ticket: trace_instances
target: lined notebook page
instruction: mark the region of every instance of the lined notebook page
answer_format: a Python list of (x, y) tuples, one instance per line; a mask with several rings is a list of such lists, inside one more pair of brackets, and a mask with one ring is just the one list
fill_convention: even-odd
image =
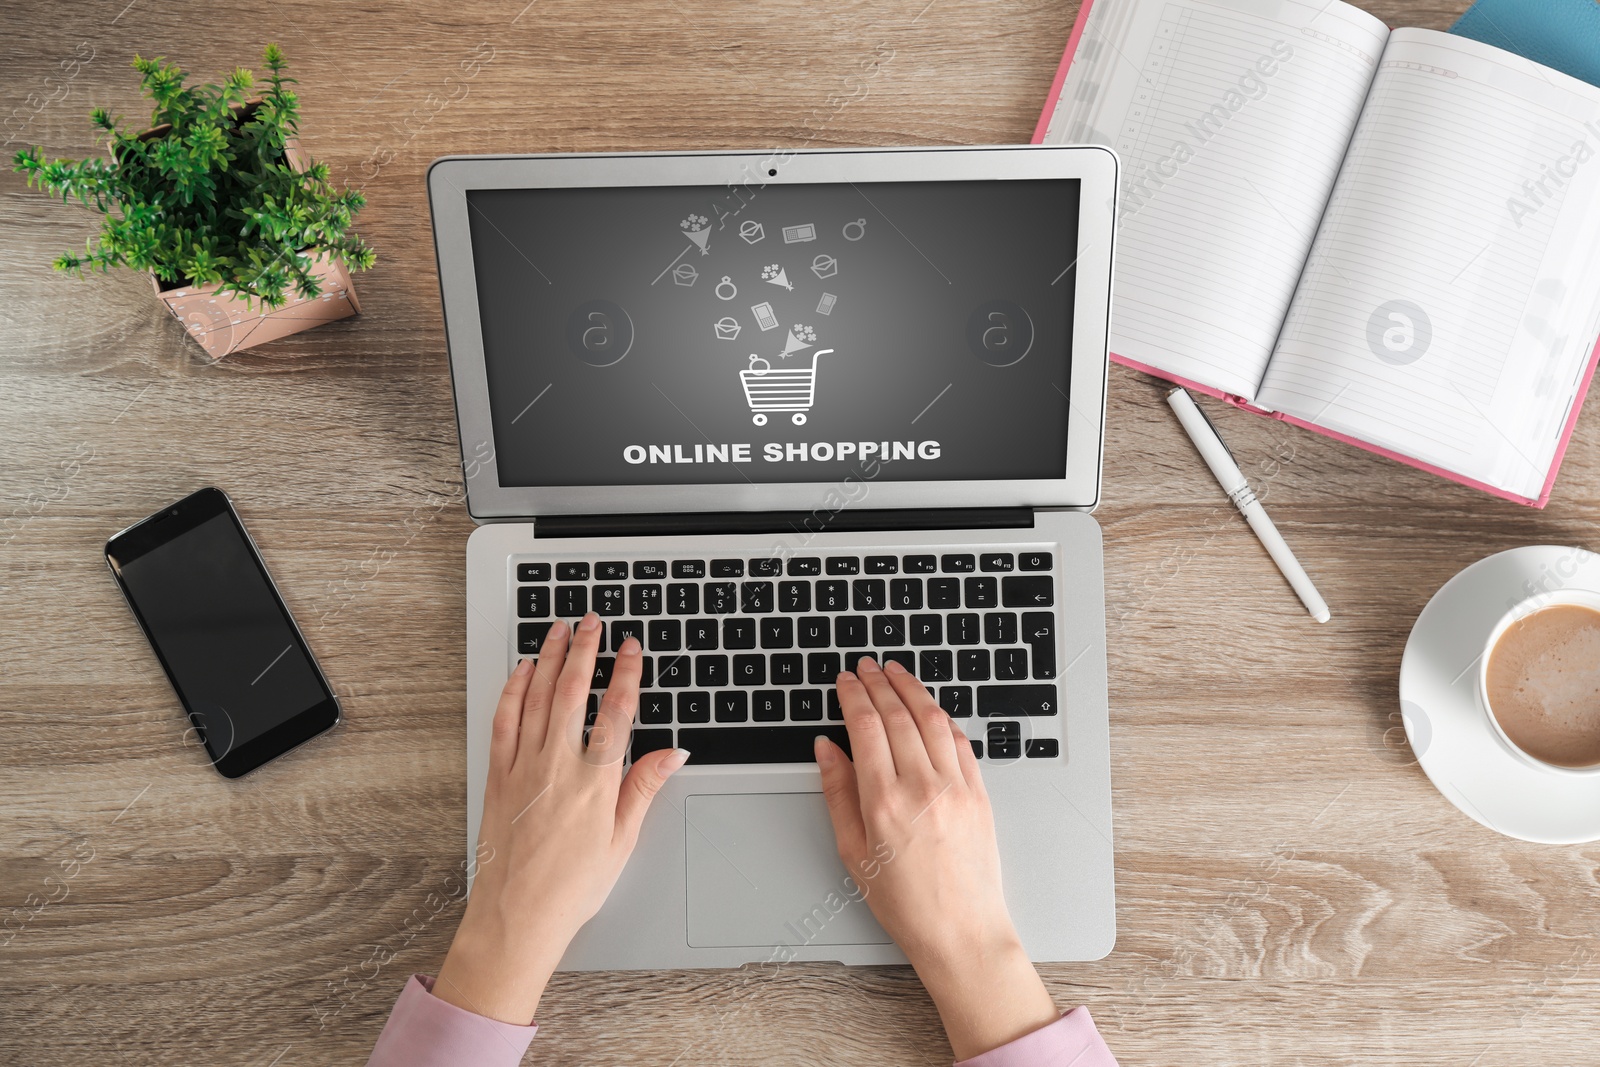
[(1391, 40), (1257, 402), (1526, 498), (1539, 497), (1600, 326), (1600, 89), (1474, 41), (1433, 31), (1396, 30)]
[(1339, 0), (1302, 3), (1291, 0), (1095, 0), (1043, 143), (1101, 143), (1117, 149), (1123, 166), (1110, 348), (1113, 353), (1231, 393), (1253, 398), (1275, 343), (1387, 36), (1383, 22)]

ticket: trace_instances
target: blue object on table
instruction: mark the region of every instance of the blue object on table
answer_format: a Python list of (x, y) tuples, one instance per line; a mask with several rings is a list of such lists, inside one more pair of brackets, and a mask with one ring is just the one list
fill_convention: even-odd
[(1600, 87), (1600, 0), (1478, 0), (1452, 28), (1451, 32), (1512, 52)]

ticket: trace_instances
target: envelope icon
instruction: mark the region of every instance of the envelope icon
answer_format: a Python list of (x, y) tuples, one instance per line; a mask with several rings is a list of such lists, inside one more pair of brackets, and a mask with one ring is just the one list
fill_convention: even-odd
[(810, 269), (820, 280), (837, 275), (838, 266), (836, 258), (827, 254), (819, 254), (814, 259)]
[(718, 320), (714, 325), (715, 334), (717, 339), (730, 341), (736, 339), (741, 331), (741, 324), (730, 316)]

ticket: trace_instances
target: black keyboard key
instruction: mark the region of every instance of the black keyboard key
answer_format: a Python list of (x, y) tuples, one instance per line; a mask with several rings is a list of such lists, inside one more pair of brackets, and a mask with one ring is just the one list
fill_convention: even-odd
[(973, 691), (971, 686), (941, 686), (938, 691), (938, 703), (951, 717), (965, 718), (973, 716)]
[(956, 608), (960, 606), (960, 580), (953, 578), (936, 578), (927, 580), (928, 608)]
[(733, 657), (733, 681), (735, 685), (751, 687), (766, 685), (766, 656), (759, 654), (747, 654)]
[(546, 635), (552, 624), (548, 622), (526, 622), (518, 624), (518, 643), (517, 650), (519, 655), (528, 656), (537, 655), (540, 651)]
[(982, 717), (994, 717), (1055, 716), (1058, 712), (1058, 694), (1055, 685), (1028, 684), (1024, 685), (987, 685), (978, 687), (978, 714)]
[(789, 559), (787, 566), (787, 573), (791, 576), (814, 576), (822, 574), (822, 560), (818, 557), (798, 557)]
[(970, 739), (974, 754), (975, 759), (982, 759), (984, 754), (984, 747), (982, 739)]
[(1035, 608), (1052, 606), (1054, 602), (1054, 584), (1052, 575), (1041, 576), (1009, 576), (1002, 579), (1002, 598), (1005, 607), (1022, 607)]
[(731, 614), (737, 609), (737, 588), (734, 582), (715, 582), (706, 584), (704, 591), (705, 612), (709, 614)]
[(673, 699), (672, 694), (654, 690), (641, 693), (640, 700), (639, 723), (644, 724), (670, 724), (673, 720)]
[(517, 565), (516, 575), (519, 582), (546, 582), (550, 580), (551, 574), (551, 568), (550, 563), (525, 563)]
[(635, 561), (633, 565), (633, 579), (643, 581), (656, 581), (665, 580), (669, 575), (667, 562), (663, 560), (652, 560), (648, 561)]
[(894, 574), (899, 572), (899, 561), (896, 556), (888, 555), (866, 556), (865, 565), (865, 573), (872, 574)]
[(718, 627), (715, 620), (699, 619), (685, 622), (685, 647), (692, 651), (702, 651), (718, 649)]
[(843, 611), (849, 609), (848, 594), (849, 590), (848, 583), (844, 581), (818, 581), (816, 585), (816, 593), (817, 611)]
[(815, 616), (806, 616), (797, 620), (797, 641), (800, 648), (826, 648), (832, 644), (830, 625), (827, 617)]
[(1003, 681), (1012, 681), (1027, 679), (1027, 651), (1021, 648), (1004, 648), (995, 650), (995, 679)]
[(609, 686), (615, 665), (615, 657), (600, 656), (595, 659), (595, 666), (591, 678), (591, 689), (602, 690)]
[(740, 577), (744, 576), (744, 563), (742, 559), (712, 559), (711, 564), (711, 576), (719, 578)]
[(677, 718), (679, 723), (704, 723), (710, 720), (710, 708), (711, 700), (709, 692), (686, 691), (677, 694)]
[(877, 615), (872, 618), (872, 644), (877, 647), (897, 647), (906, 644), (905, 627), (905, 615)]
[(942, 556), (940, 561), (942, 570), (947, 573), (962, 573), (974, 571), (975, 561), (973, 554), (947, 554)]
[(903, 561), (905, 573), (935, 573), (938, 568), (938, 562), (936, 557), (932, 555), (907, 555)]
[(593, 589), (594, 609), (598, 615), (610, 617), (623, 615), (626, 607), (624, 593), (624, 587), (620, 585), (596, 585)]
[(853, 582), (853, 608), (857, 611), (882, 611), (887, 605), (886, 582), (882, 579), (859, 579)]
[(748, 572), (751, 577), (776, 577), (782, 574), (782, 561), (777, 558), (758, 558), (749, 560)]
[(774, 611), (774, 583), (770, 582), (742, 582), (740, 590), (740, 611), (745, 614), (765, 614)]
[(897, 611), (907, 611), (920, 610), (923, 606), (922, 579), (894, 579), (889, 584), (890, 607)]
[(826, 718), (831, 721), (843, 721), (842, 709), (836, 688), (831, 688), (825, 691), (826, 709)]
[(999, 553), (997, 554), (984, 554), (979, 556), (979, 565), (981, 570), (987, 572), (1008, 572), (1015, 569), (1015, 559), (1011, 553)]
[(636, 616), (649, 616), (662, 614), (663, 588), (660, 584), (634, 584), (629, 587), (629, 614)]
[(964, 585), (965, 606), (971, 608), (992, 608), (998, 606), (997, 580), (991, 576), (965, 578)]
[(834, 644), (842, 648), (857, 648), (867, 646), (869, 638), (869, 625), (866, 616), (846, 615), (837, 617), (834, 624)]
[(727, 649), (751, 649), (756, 647), (756, 621), (748, 618), (732, 618), (723, 621), (723, 647)]
[(628, 563), (621, 561), (606, 561), (595, 564), (594, 571), (595, 579), (601, 581), (618, 581), (628, 579)]
[(963, 681), (987, 681), (991, 678), (990, 651), (984, 647), (976, 649), (961, 649), (957, 655), (957, 677)]
[(548, 587), (540, 586), (518, 588), (518, 616), (522, 618), (543, 618), (550, 616), (550, 591)]
[(585, 562), (567, 562), (557, 564), (555, 569), (557, 581), (584, 581), (589, 579), (589, 564)]
[(853, 556), (836, 556), (826, 558), (826, 572), (831, 575), (853, 575), (860, 572), (860, 558)]
[(788, 613), (798, 613), (811, 611), (811, 587), (809, 582), (801, 581), (787, 581), (779, 584), (779, 610)]
[(652, 687), (654, 684), (653, 669), (654, 665), (654, 657), (644, 655), (641, 659), (641, 677), (639, 685), (641, 689)]
[(859, 670), (860, 660), (869, 659), (876, 663), (878, 662), (878, 653), (870, 651), (850, 651), (843, 656), (846, 669), (854, 671)]
[(749, 716), (748, 707), (748, 696), (744, 691), (720, 691), (715, 696), (715, 721), (721, 723), (747, 721)]
[(991, 645), (1006, 645), (1018, 643), (1018, 621), (1016, 613), (1006, 612), (993, 612), (984, 614), (984, 642)]
[(946, 617), (947, 642), (952, 645), (977, 645), (980, 641), (979, 617), (974, 613), (952, 613)]
[(783, 721), (785, 717), (785, 693), (781, 690), (758, 690), (751, 695), (752, 719), (758, 722), (766, 722)]
[(577, 617), (586, 614), (588, 609), (588, 590), (586, 586), (563, 585), (555, 588), (555, 614), (563, 617)]
[(808, 763), (814, 761), (814, 738), (821, 733), (837, 744), (849, 755), (850, 749), (848, 735), (844, 725), (824, 725), (811, 727), (782, 726), (706, 727), (678, 730), (678, 744), (691, 752), (689, 763), (700, 765), (778, 763)]
[(677, 578), (701, 578), (705, 576), (706, 565), (704, 560), (677, 560), (672, 563), (672, 577)]
[(1030, 646), (1032, 654), (1032, 678), (1047, 680), (1056, 677), (1056, 623), (1054, 614), (1050, 612), (1027, 612), (1022, 615), (1022, 627), (1023, 641)]
[(897, 662), (910, 673), (915, 674), (915, 652), (908, 650), (897, 650), (883, 653), (882, 658), (884, 666), (891, 662)]
[(681, 624), (677, 619), (662, 619), (650, 622), (648, 629), (649, 635), (649, 648), (653, 651), (677, 651), (682, 647)]
[(618, 620), (610, 624), (611, 634), (611, 643), (610, 647), (612, 651), (620, 651), (623, 643), (630, 636), (634, 637), (643, 647), (645, 640), (645, 624), (638, 620)]
[(803, 684), (804, 656), (798, 653), (773, 654), (770, 659), (771, 681), (773, 685), (794, 685)]
[(1059, 747), (1058, 740), (1054, 738), (1030, 738), (1025, 743), (1025, 754), (1027, 758), (1056, 758), (1059, 754)]
[(920, 668), (918, 674), (919, 679), (924, 682), (946, 682), (954, 680), (952, 652), (944, 650), (925, 650), (920, 653)]
[(790, 718), (797, 722), (803, 721), (812, 722), (822, 720), (824, 713), (824, 699), (821, 689), (795, 689), (790, 694)]
[(935, 614), (919, 614), (910, 616), (910, 644), (915, 645), (938, 645), (943, 643), (942, 617)]
[(631, 758), (636, 761), (649, 752), (661, 749), (669, 749), (673, 747), (673, 731), (669, 729), (634, 729), (629, 750)]
[(759, 624), (760, 646), (764, 649), (786, 649), (794, 646), (793, 619), (781, 616), (762, 619)]
[(690, 615), (699, 613), (699, 586), (693, 583), (675, 583), (667, 586), (666, 601), (667, 613), (675, 615)]
[(1019, 554), (1019, 569), (1025, 571), (1046, 571), (1051, 569), (1053, 562), (1052, 554), (1047, 552), (1032, 552)]
[(989, 759), (1015, 759), (1021, 756), (1020, 722), (991, 722), (987, 728), (987, 746)]
[(807, 684), (829, 686), (834, 684), (842, 665), (840, 653), (834, 652), (821, 652), (807, 654)]
[(684, 655), (659, 657), (657, 685), (662, 688), (685, 688), (691, 683), (692, 667), (691, 657)]

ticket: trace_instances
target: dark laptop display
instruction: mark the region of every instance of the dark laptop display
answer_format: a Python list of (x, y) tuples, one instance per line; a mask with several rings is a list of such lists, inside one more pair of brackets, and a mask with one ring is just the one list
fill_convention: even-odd
[(1077, 179), (769, 185), (735, 197), (726, 186), (473, 190), (467, 196), (497, 462), (502, 485), (589, 486), (828, 481), (864, 471), (884, 480), (1059, 479), (1065, 460), (1079, 196)]

